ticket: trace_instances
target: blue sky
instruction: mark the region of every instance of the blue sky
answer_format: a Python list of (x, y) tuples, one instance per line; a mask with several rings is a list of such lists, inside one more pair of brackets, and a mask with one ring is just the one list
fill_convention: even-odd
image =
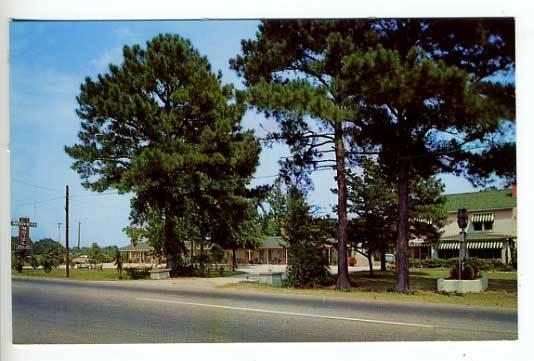
[[(87, 246), (94, 242), (104, 245), (126, 245), (129, 241), (121, 230), (129, 224), (129, 196), (91, 192), (81, 188), (79, 176), (70, 168), (72, 161), (63, 151), (64, 145), (76, 143), (80, 120), (75, 116), (76, 98), (81, 83), (86, 76), (92, 77), (107, 70), (107, 64), (121, 62), (121, 50), (124, 44), (144, 43), (159, 33), (177, 33), (191, 40), (200, 53), (207, 56), (214, 70), (222, 70), (224, 82), (240, 86), (241, 81), (228, 66), (228, 60), (240, 52), (240, 39), (254, 37), (258, 21), (164, 21), (142, 22), (124, 21), (94, 22), (12, 22), (10, 26), (10, 110), (12, 219), (27, 216), (38, 223), (38, 227), (32, 230), (33, 241), (46, 237), (57, 239), (57, 222), (64, 223), (65, 185), (69, 184), (71, 196), (70, 238), (72, 245), (76, 243), (78, 222), (82, 222), (81, 245)], [(333, 172), (317, 172), (313, 177), (315, 189), (308, 198), (324, 212), (328, 212), (335, 203), (335, 196), (328, 190), (335, 187)], [(278, 170), (278, 159), (286, 154), (286, 146), (276, 145), (263, 150), (254, 184), (270, 183)], [(455, 193), (474, 190), (466, 180), (445, 174), (446, 193)], [(244, 118), (244, 127), (256, 129), (260, 137), (266, 132), (257, 125), (266, 120), (251, 110)], [(64, 230), (62, 225), (61, 243), (64, 243)]]

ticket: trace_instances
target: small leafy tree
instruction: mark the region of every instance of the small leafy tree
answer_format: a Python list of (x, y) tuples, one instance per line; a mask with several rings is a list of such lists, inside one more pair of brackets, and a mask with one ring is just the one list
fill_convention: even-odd
[(310, 212), (310, 207), (306, 203), (304, 196), (296, 187), (292, 187), (290, 191), (288, 207), (289, 213), (287, 223), (286, 236), (282, 237), (287, 243), (288, 258), (287, 275), (287, 281), (289, 286), (302, 288), (303, 287), (315, 287), (325, 283), (329, 280), (329, 274), (328, 261), (323, 251), (323, 247), (326, 241), (327, 233), (313, 217)]
[(32, 243), (32, 254), (34, 254), (38, 255), (47, 253), (52, 250), (58, 250), (62, 253), (66, 252), (65, 251), (65, 247), (58, 242), (53, 240), (49, 238), (43, 238), (45, 239), (40, 239), (39, 241)]
[[(379, 251), (381, 255), (381, 268), (385, 271), (385, 252), (394, 246), (397, 230), (398, 219), (397, 206), (397, 191), (395, 185), (387, 177), (380, 165), (368, 157), (360, 160), (362, 174), (348, 173), (348, 189), (349, 211), (357, 217), (350, 222), (350, 234), (349, 241), (355, 247), (367, 249), (367, 254), (363, 254), (369, 259), (370, 270), (372, 274), (371, 252)], [(425, 179), (421, 177), (415, 177), (410, 181), (409, 208), (409, 239), (417, 238), (432, 242), (438, 240), (440, 233), (440, 229), (445, 223), (447, 214), (443, 207), (445, 200), (441, 195), (443, 191), (443, 184), (434, 177)]]
[(50, 273), (52, 270), (52, 268), (56, 268), (63, 262), (62, 255), (58, 250), (51, 249), (46, 253), (42, 255), (41, 254), (40, 263), (46, 273)]
[(210, 255), (212, 262), (217, 264), (222, 262), (224, 258), (224, 250), (220, 245), (216, 244), (215, 244), (211, 247), (210, 251)]
[(92, 243), (91, 250), (89, 256), (89, 261), (92, 265), (93, 264), (104, 262), (103, 261), (104, 256), (101, 249), (96, 242)]
[(261, 211), (258, 216), (259, 222), (261, 226), (262, 233), (266, 236), (282, 236), (283, 223), (287, 216), (287, 212), (288, 202), (287, 195), (282, 188), (282, 179), (277, 178), (272, 186), (262, 201), (260, 202), (259, 207)]
[(119, 274), (119, 279), (122, 279), (122, 274), (123, 264), (121, 254), (118, 248), (118, 247), (115, 246), (114, 265), (116, 266), (118, 274)]

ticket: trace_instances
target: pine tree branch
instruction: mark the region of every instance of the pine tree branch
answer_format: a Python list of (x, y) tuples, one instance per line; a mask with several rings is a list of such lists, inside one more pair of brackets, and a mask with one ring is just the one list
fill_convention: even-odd
[(336, 162), (335, 159), (325, 159), (323, 160), (313, 160), (309, 162), (314, 163), (319, 163), (334, 162), (334, 163)]
[(326, 141), (319, 143), (309, 145), (309, 148), (310, 150), (327, 144), (331, 144), (334, 142), (330, 140), (328, 141)]

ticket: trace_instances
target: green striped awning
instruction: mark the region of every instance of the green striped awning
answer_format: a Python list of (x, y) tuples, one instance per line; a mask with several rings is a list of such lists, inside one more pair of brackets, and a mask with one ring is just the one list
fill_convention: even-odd
[[(467, 241), (467, 249), (501, 249), (503, 246), (503, 241)], [(440, 242), (437, 246), (437, 250), (446, 250), (459, 249), (460, 242)]]
[(409, 247), (427, 247), (431, 246), (431, 243), (429, 242), (414, 242), (410, 241), (409, 243)]
[(444, 250), (459, 249), (459, 242), (440, 242), (437, 247), (438, 250)]
[(471, 221), (472, 223), (476, 223), (493, 222), (495, 217), (494, 218), (494, 213), (490, 212), (486, 212), (484, 213), (473, 213), (471, 217)]

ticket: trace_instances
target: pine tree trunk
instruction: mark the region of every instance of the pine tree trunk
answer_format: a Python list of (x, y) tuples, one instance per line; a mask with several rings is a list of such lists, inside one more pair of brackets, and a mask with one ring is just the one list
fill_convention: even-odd
[(175, 226), (171, 208), (172, 207), (168, 206), (165, 211), (165, 222), (164, 226), (165, 238), (165, 246), (167, 259), (167, 263), (166, 267), (170, 269), (176, 269), (178, 265), (177, 262), (178, 250), (177, 243), (175, 237)]
[(386, 271), (386, 253), (385, 249), (381, 249), (380, 252), (380, 263), (381, 271)]
[(190, 255), (190, 261), (192, 268), (194, 265), (194, 250), (195, 244), (193, 239), (190, 244), (191, 244)]
[(235, 248), (232, 248), (232, 271), (234, 271), (235, 272), (237, 268), (236, 251)]
[(204, 256), (204, 236), (202, 232), (201, 236), (202, 238), (200, 241), (200, 253), (199, 264), (201, 275), (204, 275), (205, 271)]
[(373, 261), (372, 252), (369, 250), (367, 255), (369, 266), (370, 277), (373, 277), (373, 264), (372, 259)]
[(408, 212), (408, 184), (409, 180), (408, 173), (408, 163), (402, 160), (400, 164), (399, 175), (398, 211), (399, 217), (397, 244), (396, 245), (396, 265), (397, 279), (396, 290), (400, 292), (405, 292), (409, 290), (408, 265), (408, 221), (409, 217)]
[(345, 153), (342, 129), (340, 124), (336, 124), (335, 131), (335, 143), (336, 165), (336, 175), (338, 190), (338, 204), (337, 208), (338, 218), (338, 273), (336, 287), (339, 290), (350, 290), (350, 281), (348, 273), (347, 240), (347, 193), (345, 167)]

